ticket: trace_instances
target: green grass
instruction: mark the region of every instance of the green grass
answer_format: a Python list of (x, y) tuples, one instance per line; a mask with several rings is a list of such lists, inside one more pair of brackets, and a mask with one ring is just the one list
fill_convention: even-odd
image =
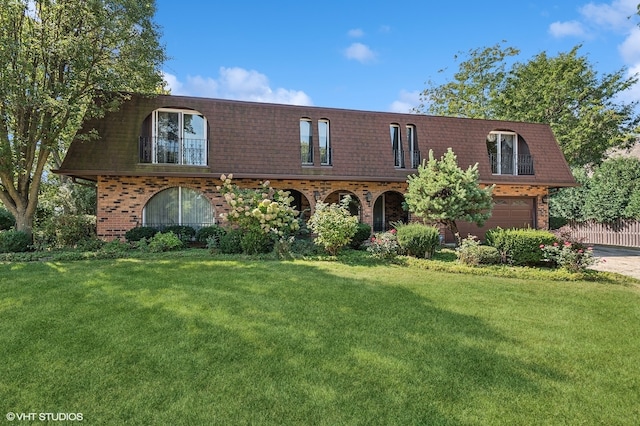
[(437, 272), (438, 262), (428, 263), (378, 265), (370, 262), (302, 260), (284, 262), (217, 257), (205, 254), (172, 255), (135, 259), (0, 264), (0, 412), (83, 412), (84, 424), (254, 424), (383, 425), (440, 424), (640, 424), (640, 289), (635, 283), (607, 275), (601, 281), (554, 281), (535, 271), (532, 279), (484, 274)]

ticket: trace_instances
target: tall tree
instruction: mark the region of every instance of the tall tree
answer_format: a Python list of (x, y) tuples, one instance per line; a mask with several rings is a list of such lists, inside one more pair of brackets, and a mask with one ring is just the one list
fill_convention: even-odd
[(0, 199), (16, 219), (16, 229), (31, 233), (43, 172), (51, 157), (60, 159), (85, 119), (99, 116), (116, 107), (131, 92), (146, 94), (157, 93), (163, 85), (160, 67), (165, 59), (164, 48), (160, 45), (158, 28), (152, 20), (155, 10), (155, 1), (149, 0), (0, 0)]
[(515, 62), (508, 68), (506, 60), (519, 53), (516, 49), (496, 45), (490, 48), (470, 50), (468, 58), (460, 64), (460, 71), (454, 75), (454, 81), (439, 86), (432, 83), (422, 93), (421, 99), (423, 103), (416, 111), (443, 115), (536, 122), (549, 124), (554, 132), (565, 157), (571, 165), (599, 164), (609, 149), (630, 147), (637, 138), (640, 118), (635, 111), (638, 102), (623, 103), (617, 96), (639, 81), (636, 76), (625, 77), (625, 68), (599, 77), (587, 57), (578, 55), (579, 46), (574, 47), (570, 52), (551, 57), (542, 52), (526, 63)]
[[(468, 58), (460, 63), (458, 71), (453, 75), (453, 80), (440, 85), (435, 84), (431, 79), (427, 83), (427, 87), (420, 95), (421, 104), (415, 108), (415, 112), (426, 112), (434, 115), (486, 119), (495, 118), (496, 114), (493, 104), (493, 100), (499, 93), (506, 77), (506, 59), (519, 54), (519, 50), (512, 47), (503, 47), (500, 43), (490, 47), (472, 49), (462, 56)], [(438, 70), (439, 74), (446, 72), (446, 68)], [(458, 60), (460, 55), (455, 55), (453, 60)]]
[(459, 244), (460, 240), (457, 224), (459, 220), (475, 223), (481, 227), (491, 215), (493, 204), (492, 196), (493, 186), (481, 188), (479, 184), (479, 175), (476, 164), (463, 171), (457, 164), (457, 157), (450, 148), (439, 160), (434, 158), (433, 151), (429, 150), (429, 160), (418, 167), (417, 174), (409, 175), (407, 192), (405, 196), (405, 201), (410, 212), (427, 221), (438, 223), (446, 227), (456, 238)]

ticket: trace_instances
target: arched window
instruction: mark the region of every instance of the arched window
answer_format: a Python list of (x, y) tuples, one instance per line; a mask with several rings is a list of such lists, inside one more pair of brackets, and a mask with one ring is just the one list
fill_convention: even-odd
[(168, 225), (186, 225), (191, 226), (197, 229), (204, 226), (208, 226), (215, 223), (215, 214), (211, 203), (203, 194), (190, 188), (178, 187), (173, 187), (164, 190), (153, 196), (147, 203), (143, 211), (143, 225), (161, 228)]
[(504, 175), (534, 175), (533, 159), (530, 153), (528, 146), (521, 136), (514, 132), (508, 131), (493, 131), (488, 134), (486, 142), (489, 157), (493, 174)]
[(207, 165), (207, 119), (197, 111), (163, 108), (154, 111), (143, 123), (140, 141), (140, 161), (144, 163), (194, 165)]

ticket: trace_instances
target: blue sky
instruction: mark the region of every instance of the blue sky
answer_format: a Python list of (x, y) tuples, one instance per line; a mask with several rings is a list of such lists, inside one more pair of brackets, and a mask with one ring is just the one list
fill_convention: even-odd
[[(631, 73), (640, 73), (640, 31), (636, 9), (640, 0), (616, 0), (588, 2), (583, 0), (523, 1), (369, 1), (329, 0), (322, 2), (268, 1), (156, 0), (156, 22), (162, 29), (162, 40), (171, 59), (164, 65), (164, 73), (172, 94), (376, 111), (407, 112), (419, 103), (419, 93), (426, 88), (426, 81), (446, 82), (458, 66), (453, 56), (473, 49), (500, 44), (522, 50), (516, 60), (524, 63), (543, 50), (553, 56), (581, 44), (580, 54), (586, 55), (600, 75), (616, 71), (624, 67)], [(640, 100), (640, 85), (624, 95), (625, 100)]]

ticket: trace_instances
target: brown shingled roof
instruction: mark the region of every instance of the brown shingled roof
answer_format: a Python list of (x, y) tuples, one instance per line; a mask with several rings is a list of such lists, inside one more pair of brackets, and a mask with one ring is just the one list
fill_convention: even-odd
[[(418, 147), (423, 158), (427, 158), (430, 148), (438, 158), (450, 147), (454, 150), (462, 167), (478, 163), (481, 183), (512, 183), (553, 187), (574, 186), (575, 181), (549, 126), (542, 124), (444, 117), (259, 103), (228, 100), (173, 96), (160, 96), (153, 98), (135, 97), (124, 103), (118, 111), (109, 114), (103, 119), (84, 124), (84, 131), (95, 128), (100, 136), (100, 140), (89, 142), (74, 141), (58, 173), (92, 179), (100, 175), (151, 175), (218, 176), (223, 173), (233, 173), (237, 177), (302, 179), (380, 181), (404, 181), (415, 169), (397, 169), (394, 164), (389, 133), (390, 124), (398, 124), (402, 130), (403, 142), (407, 151), (405, 129), (407, 125), (415, 125)], [(209, 159), (208, 166), (183, 166), (140, 163), (138, 143), (143, 120), (156, 109), (165, 107), (187, 108), (199, 111), (208, 119)], [(486, 145), (486, 135), (497, 129), (517, 132), (527, 143), (534, 160), (535, 176), (498, 176), (492, 175)], [(309, 118), (315, 123), (321, 119), (329, 120), (333, 162), (331, 166), (302, 166), (300, 156), (300, 131), (299, 122), (300, 118)]]

